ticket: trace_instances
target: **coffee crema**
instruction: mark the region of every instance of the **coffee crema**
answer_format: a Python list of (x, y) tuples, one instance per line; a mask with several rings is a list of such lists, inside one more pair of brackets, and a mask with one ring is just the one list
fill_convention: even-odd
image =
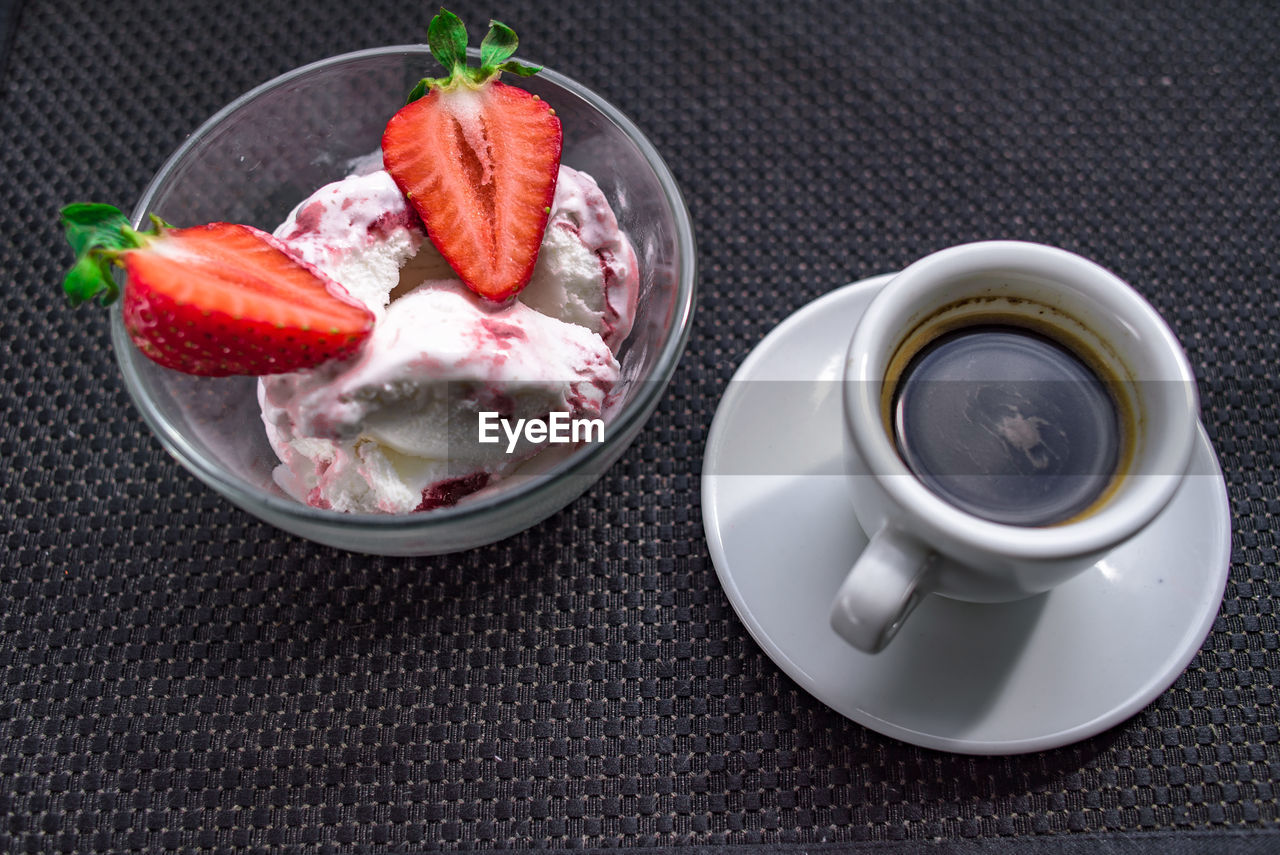
[(979, 323), (947, 330), (915, 351), (895, 379), (890, 404), (891, 430), (900, 458), (926, 487), (952, 505), (979, 518), (1019, 526), (1053, 526), (1079, 517), (1100, 503), (1118, 477), (1128, 456), (1125, 417), (1110, 389), (1089, 361), (1051, 336), (1015, 323)]

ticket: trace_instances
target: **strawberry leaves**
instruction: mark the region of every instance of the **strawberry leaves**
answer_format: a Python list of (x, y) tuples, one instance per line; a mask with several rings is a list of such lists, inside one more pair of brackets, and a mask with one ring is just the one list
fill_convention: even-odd
[(460, 69), (466, 66), (466, 53), (468, 38), (463, 24), (456, 15), (443, 9), (440, 14), (433, 17), (428, 30), (428, 44), (433, 54), (452, 76)]
[(452, 89), (460, 86), (475, 89), (506, 71), (526, 78), (538, 73), (542, 68), (528, 65), (510, 59), (518, 45), (518, 39), (512, 28), (491, 19), (489, 29), (480, 46), (481, 64), (478, 68), (467, 65), (468, 36), (463, 22), (452, 12), (443, 9), (431, 21), (428, 32), (428, 45), (434, 57), (449, 73), (443, 78), (422, 78), (411, 91), (405, 103), (416, 101), (433, 89)]
[(532, 75), (538, 70), (513, 62), (509, 64), (512, 68), (502, 67), (515, 52), (518, 44), (518, 40), (513, 30), (504, 24), (491, 20), (489, 30), (481, 44), (481, 69), (489, 69), (510, 70), (518, 74)]
[(145, 233), (134, 230), (125, 215), (115, 206), (96, 203), (74, 203), (63, 208), (59, 216), (67, 238), (76, 255), (76, 263), (64, 278), (63, 289), (73, 307), (97, 297), (101, 305), (109, 305), (119, 297), (119, 288), (110, 270), (111, 264), (117, 264), (121, 252), (141, 247), (168, 224), (153, 216), (154, 229)]

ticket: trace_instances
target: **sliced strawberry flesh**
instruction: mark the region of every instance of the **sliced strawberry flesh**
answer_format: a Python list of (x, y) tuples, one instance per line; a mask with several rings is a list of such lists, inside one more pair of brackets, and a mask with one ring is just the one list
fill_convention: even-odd
[(216, 223), (170, 232), (143, 251), (132, 253), (125, 259), (128, 272), (148, 282), (151, 291), (160, 292), (179, 305), (197, 305), (207, 312), (222, 312), (234, 318), (247, 318), (285, 328), (324, 328), (336, 334), (359, 333), (368, 327), (368, 312), (360, 304), (344, 294), (334, 293), (317, 273), (295, 260), (268, 234), (246, 226)]
[(403, 108), (389, 121), (382, 141), (385, 166), (421, 216), (432, 241), (471, 290), (494, 300), (504, 300), (521, 290), (531, 277), (554, 194), (562, 142), (560, 123), (547, 105), (524, 90), (492, 81), (477, 89), (461, 88), (433, 91)]
[(153, 360), (185, 373), (218, 376), (233, 374), (267, 374), (303, 369), (353, 354), (373, 330), (373, 314), (335, 283), (290, 256), (272, 236), (251, 227), (222, 223), (164, 232), (144, 248), (127, 253), (124, 258), (127, 280), (123, 310), (125, 325), (138, 347)]

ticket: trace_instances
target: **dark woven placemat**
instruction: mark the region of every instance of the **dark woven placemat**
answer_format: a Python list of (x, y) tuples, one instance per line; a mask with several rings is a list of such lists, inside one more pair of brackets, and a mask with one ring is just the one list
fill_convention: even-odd
[[(663, 404), (633, 448), (587, 495), (536, 529), (493, 546), (446, 558), (390, 559), (348, 555), (283, 535), (223, 502), (164, 455), (127, 399), (110, 352), (105, 314), (63, 308), (56, 285), (69, 258), (54, 224), (59, 204), (85, 198), (129, 205), (183, 136), (238, 93), (298, 64), (352, 49), (419, 39), (431, 9), (393, 2), (189, 4), (25, 2), (0, 91), (0, 268), (5, 271), (0, 457), (4, 462), (0, 588), (0, 838), (9, 849), (103, 851), (316, 844), (345, 848), (602, 847), (1047, 836), (1184, 829), (1209, 849), (1236, 840), (1213, 830), (1275, 828), (1280, 774), (1277, 518), (1280, 133), (1280, 7), (1273, 3), (824, 2), (758, 3), (455, 2), (475, 33), (490, 15), (517, 26), (528, 55), (588, 84), (631, 116), (663, 153), (687, 195), (700, 246), (700, 310), (688, 352)], [(1176, 328), (1201, 378), (1205, 422), (1225, 467), (1236, 532), (1230, 582), (1215, 630), (1179, 681), (1130, 722), (1072, 747), (1014, 758), (964, 758), (911, 747), (853, 725), (800, 690), (757, 647), (730, 609), (708, 558), (697, 500), (702, 445), (719, 396), (737, 364), (778, 321), (819, 294), (948, 245), (991, 236), (1038, 240), (1082, 252), (1134, 283)]]

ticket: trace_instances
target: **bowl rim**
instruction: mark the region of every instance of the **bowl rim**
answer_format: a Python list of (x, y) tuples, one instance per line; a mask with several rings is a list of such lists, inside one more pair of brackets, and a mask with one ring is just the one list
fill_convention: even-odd
[[(671, 319), (673, 334), (668, 336), (655, 357), (652, 375), (636, 380), (643, 386), (606, 424), (604, 440), (577, 449), (545, 471), (510, 488), (451, 507), (410, 514), (356, 514), (312, 507), (285, 495), (277, 495), (232, 476), (202, 456), (172, 424), (163, 419), (143, 393), (137, 360), (147, 358), (136, 350), (123, 325), (120, 300), (111, 307), (111, 333), (113, 349), (131, 399), (165, 449), (198, 478), (237, 505), (257, 515), (254, 506), (310, 524), (346, 529), (411, 530), (417, 533), (498, 514), (510, 505), (531, 499), (564, 479), (582, 474), (607, 457), (649, 418), (673, 376), (690, 334), (696, 302), (696, 248), (691, 219), (675, 178), (656, 149), (628, 117), (587, 87), (543, 65), (538, 75), (588, 103), (630, 139), (653, 171), (675, 221), (676, 258), (675, 283), (677, 295)], [(430, 48), (424, 44), (400, 44), (369, 48), (335, 55), (299, 66), (249, 89), (202, 122), (165, 161), (144, 189), (129, 218), (140, 228), (157, 192), (193, 149), (246, 104), (297, 79), (325, 69), (380, 56), (419, 54), (431, 59)], [(586, 483), (593, 483), (608, 469), (606, 465)]]

